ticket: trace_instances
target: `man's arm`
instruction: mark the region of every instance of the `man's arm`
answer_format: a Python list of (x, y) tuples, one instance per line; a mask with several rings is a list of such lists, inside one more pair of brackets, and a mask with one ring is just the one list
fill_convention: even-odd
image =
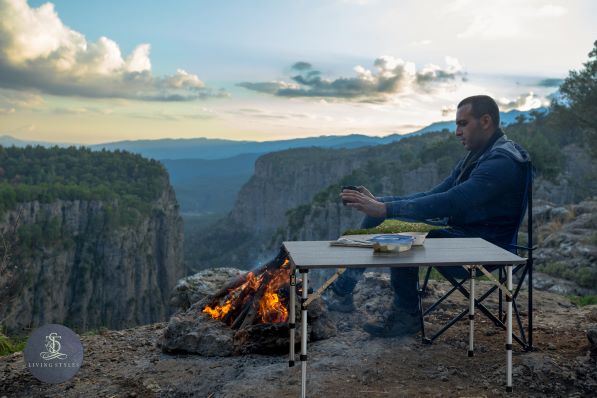
[(470, 208), (478, 206), (503, 193), (520, 188), (520, 166), (505, 155), (498, 154), (484, 161), (474, 170), (466, 181), (444, 192), (435, 193), (418, 198), (394, 201), (385, 203), (387, 218), (406, 217), (416, 219), (426, 219), (455, 216), (464, 213)]
[(410, 195), (404, 196), (388, 196), (376, 197), (377, 200), (384, 203), (399, 201), (404, 200), (410, 200), (447, 191), (451, 188), (458, 175), (460, 171), (460, 166), (462, 162), (461, 160), (455, 167), (450, 175), (445, 179), (438, 185), (430, 190), (425, 192), (421, 192)]

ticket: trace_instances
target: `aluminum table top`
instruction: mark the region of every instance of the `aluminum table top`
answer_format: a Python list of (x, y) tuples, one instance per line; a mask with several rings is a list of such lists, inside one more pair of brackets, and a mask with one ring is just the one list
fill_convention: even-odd
[[(481, 238), (427, 238), (422, 246), (413, 246), (410, 250), (396, 254), (374, 253), (372, 248), (330, 246), (330, 241), (287, 241), (283, 243), (294, 266), (298, 268), (308, 269), (313, 268), (401, 267), (422, 266), (489, 265), (524, 264), (526, 260)], [(359, 235), (358, 239), (366, 239), (375, 235)]]

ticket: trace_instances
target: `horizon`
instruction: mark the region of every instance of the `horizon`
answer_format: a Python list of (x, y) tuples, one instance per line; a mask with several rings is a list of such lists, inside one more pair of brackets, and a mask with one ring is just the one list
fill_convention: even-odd
[(468, 95), (485, 94), (495, 97), (502, 111), (532, 109), (548, 105), (568, 71), (582, 68), (597, 32), (589, 16), (597, 14), (597, 3), (585, 0), (568, 3), (563, 1), (505, 0), (492, 5), (478, 4), (471, 0), (436, 1), (433, 8), (411, 1), (398, 4), (383, 0), (339, 0), (284, 2), (265, 0), (239, 5), (200, 3), (186, 0), (168, 8), (152, 3), (91, 2), (0, 0), (0, 12), (10, 17), (10, 23), (0, 22), (0, 33), (6, 38), (0, 45), (0, 133), (20, 140), (94, 145), (119, 141), (204, 138), (259, 142), (357, 134), (380, 137), (414, 132), (436, 122), (453, 121), (457, 102)]

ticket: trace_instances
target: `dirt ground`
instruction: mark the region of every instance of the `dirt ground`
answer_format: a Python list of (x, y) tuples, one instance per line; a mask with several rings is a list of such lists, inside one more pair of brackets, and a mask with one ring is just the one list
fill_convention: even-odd
[[(597, 325), (597, 306), (575, 307), (565, 297), (543, 292), (535, 292), (535, 308), (534, 352), (525, 352), (514, 342), (514, 393), (505, 393), (505, 337), (503, 332), (480, 315), (476, 316), (475, 357), (468, 358), (468, 321), (461, 321), (431, 345), (423, 345), (418, 336), (410, 338), (370, 338), (360, 327), (367, 318), (366, 305), (351, 315), (331, 313), (338, 330), (338, 336), (309, 344), (307, 396), (312, 397), (375, 397), (426, 396), (448, 397), (533, 396), (565, 396), (576, 397), (597, 395), (597, 361), (589, 356), (589, 344), (586, 334), (588, 327)], [(270, 356), (252, 355), (237, 357), (203, 357), (195, 355), (166, 355), (155, 345), (166, 324), (160, 323), (119, 331), (109, 331), (81, 337), (85, 352), (82, 368), (73, 379), (58, 385), (45, 384), (34, 379), (25, 368), (22, 353), (0, 358), (0, 397), (210, 397), (300, 397), (300, 365), (289, 368), (287, 355)], [(441, 320), (466, 304), (462, 299), (445, 303), (437, 316), (430, 317), (427, 327), (436, 330)], [(437, 283), (434, 289), (441, 291), (448, 286)]]

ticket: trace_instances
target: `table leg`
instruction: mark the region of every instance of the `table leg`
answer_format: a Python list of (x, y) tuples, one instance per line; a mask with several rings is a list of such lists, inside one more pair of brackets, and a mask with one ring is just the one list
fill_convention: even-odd
[(506, 343), (507, 365), (507, 392), (512, 392), (513, 388), (512, 387), (512, 299), (512, 265), (506, 266), (507, 278), (507, 284), (508, 292), (506, 296), (507, 306), (507, 322)]
[(473, 358), (474, 354), (474, 327), (475, 297), (475, 288), (476, 266), (469, 266), (469, 273), (470, 289), (469, 300), (469, 345), (468, 356)]
[(289, 330), (290, 334), (289, 338), (290, 342), (289, 367), (293, 367), (295, 364), (295, 346), (296, 324), (296, 313), (295, 309), (296, 303), (296, 270), (294, 266), (292, 266), (290, 274), (290, 278), (289, 317)]
[(301, 307), (302, 311), (301, 316), (301, 353), (300, 357), (301, 365), (301, 397), (306, 398), (306, 381), (307, 373), (306, 375), (307, 365), (307, 306), (304, 304), (308, 297), (308, 284), (307, 269), (299, 269), (299, 271), (302, 275), (302, 298)]

